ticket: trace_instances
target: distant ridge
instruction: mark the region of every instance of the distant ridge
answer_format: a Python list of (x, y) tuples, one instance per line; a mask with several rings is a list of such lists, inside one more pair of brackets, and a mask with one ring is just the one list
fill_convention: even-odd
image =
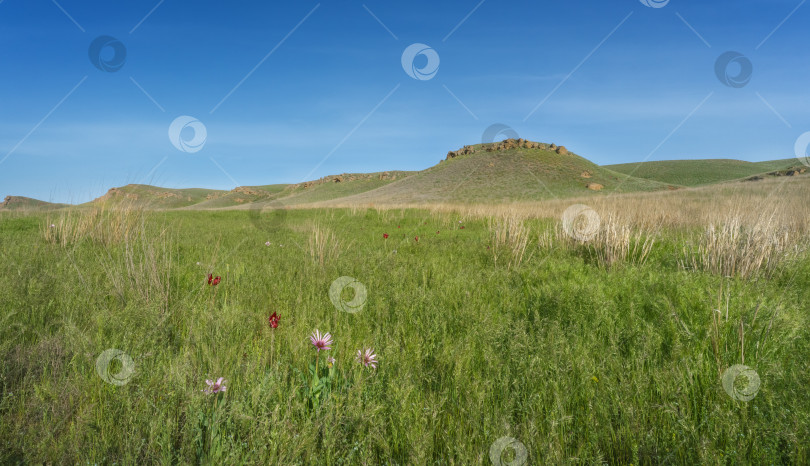
[[(493, 203), (602, 195), (606, 192), (631, 192), (669, 190), (733, 181), (755, 181), (770, 176), (792, 176), (805, 174), (807, 169), (794, 158), (755, 163), (729, 159), (657, 161), (600, 166), (570, 151), (564, 146), (521, 139), (507, 139), (499, 142), (469, 145), (448, 153), (439, 164), (420, 171), (390, 171), (371, 173), (343, 173), (301, 183), (238, 187), (229, 191), (197, 188), (177, 189), (135, 184), (110, 189), (105, 195), (79, 206), (113, 206), (125, 203), (151, 209), (237, 209), (272, 203), (276, 206), (370, 204), (445, 203)], [(6, 196), (0, 210), (39, 210), (65, 208), (68, 204), (55, 204), (19, 196)]]
[(749, 162), (730, 159), (712, 159), (690, 160), (660, 161), (608, 165), (604, 167), (614, 171), (633, 176), (682, 186), (698, 186), (736, 180), (740, 180), (755, 176), (775, 176), (799, 174), (804, 174), (807, 168), (800, 164), (796, 158), (761, 162)]
[(52, 203), (22, 196), (6, 196), (0, 206), (0, 210), (42, 210), (63, 208), (68, 206), (68, 204), (64, 204)]

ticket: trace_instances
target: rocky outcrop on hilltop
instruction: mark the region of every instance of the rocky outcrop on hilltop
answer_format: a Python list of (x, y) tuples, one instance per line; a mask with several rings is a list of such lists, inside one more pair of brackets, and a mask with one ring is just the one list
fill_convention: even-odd
[(26, 198), (17, 196), (6, 196), (2, 204), (0, 205), (0, 209), (10, 209), (15, 207), (15, 205), (21, 204), (25, 202)]
[(332, 175), (320, 178), (320, 179), (292, 185), (292, 189), (303, 188), (310, 188), (314, 186), (330, 183), (338, 183), (367, 180), (383, 180), (394, 181), (398, 178), (398, 174), (395, 172), (379, 172), (381, 173), (363, 174), (346, 174)]
[[(127, 200), (136, 201), (141, 200), (141, 195), (137, 193), (129, 192), (124, 188), (111, 188), (102, 196), (95, 200), (100, 202), (109, 201), (114, 201)], [(167, 200), (184, 200), (189, 202), (193, 200), (190, 196), (184, 196), (180, 193), (169, 191), (155, 191), (144, 194), (144, 197), (148, 200), (154, 199)]]
[(111, 188), (102, 196), (95, 201), (103, 201), (123, 199), (137, 200), (141, 197), (135, 193), (130, 193), (125, 191), (120, 188)]
[[(767, 173), (766, 176), (774, 177), (778, 177), (787, 176), (789, 177), (801, 175), (807, 173), (807, 167), (794, 167), (788, 169), (775, 171)], [(742, 181), (760, 181), (765, 179), (765, 176), (760, 175), (756, 175), (745, 179)]]
[(266, 194), (266, 192), (250, 187), (246, 187), (238, 187), (234, 188), (231, 192), (253, 196), (260, 196)]
[(515, 149), (531, 149), (550, 150), (562, 155), (567, 155), (571, 153), (563, 146), (558, 146), (554, 144), (549, 144), (531, 141), (520, 138), (516, 139), (509, 138), (500, 142), (488, 143), (471, 146), (465, 146), (458, 150), (448, 152), (447, 156), (445, 160), (449, 160), (456, 157), (466, 155), (482, 152), (492, 152)]

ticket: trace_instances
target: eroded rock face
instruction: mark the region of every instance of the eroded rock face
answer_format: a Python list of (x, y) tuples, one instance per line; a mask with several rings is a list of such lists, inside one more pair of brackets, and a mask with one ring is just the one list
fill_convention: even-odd
[(237, 187), (232, 190), (232, 192), (248, 195), (256, 196), (264, 194), (264, 192), (248, 187)]
[(549, 144), (531, 141), (520, 138), (518, 139), (510, 139), (512, 138), (501, 141), (487, 144), (483, 144), (476, 146), (466, 146), (456, 151), (449, 151), (445, 160), (449, 160), (456, 157), (464, 155), (468, 155), (480, 152), (491, 152), (514, 149), (533, 149), (552, 150), (562, 155), (566, 155), (570, 153), (562, 146), (559, 147), (554, 144)]

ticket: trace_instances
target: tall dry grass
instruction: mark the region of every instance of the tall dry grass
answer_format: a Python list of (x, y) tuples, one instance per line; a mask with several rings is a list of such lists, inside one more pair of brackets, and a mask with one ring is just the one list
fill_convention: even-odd
[[(677, 235), (687, 243), (680, 261), (684, 268), (749, 278), (761, 273), (770, 274), (782, 263), (807, 248), (810, 238), (810, 177), (800, 176), (769, 179), (758, 182), (731, 182), (713, 186), (656, 192), (623, 194), (602, 193), (579, 198), (492, 204), (408, 204), (364, 206), (379, 210), (426, 209), (436, 214), (449, 213), (469, 219), (489, 222), (494, 243), (501, 246), (492, 252), (496, 260), (502, 260), (505, 244), (513, 244), (519, 236), (517, 231), (510, 235), (510, 230), (528, 219), (554, 219), (559, 222), (565, 209), (574, 204), (586, 204), (599, 214), (603, 222), (597, 235), (588, 241), (584, 250), (607, 268), (623, 262), (642, 263), (650, 256), (660, 232)], [(579, 245), (559, 229), (540, 231), (537, 244), (542, 248), (560, 247), (575, 250)]]
[(124, 300), (130, 297), (134, 297), (147, 304), (157, 304), (163, 311), (168, 310), (170, 298), (170, 280), (174, 257), (171, 245), (174, 244), (168, 229), (154, 227), (150, 230), (144, 222), (123, 238), (122, 247), (114, 251), (106, 250), (99, 252), (98, 262), (104, 270), (113, 287), (114, 294), (120, 299)]
[(330, 229), (323, 227), (319, 224), (316, 224), (312, 227), (308, 241), (308, 251), (312, 259), (322, 267), (328, 262), (336, 260), (339, 255), (341, 248), (341, 244), (335, 233)]
[(47, 216), (41, 231), (45, 239), (64, 248), (70, 247), (75, 248), (85, 240), (104, 247), (93, 251), (97, 257), (96, 263), (103, 269), (112, 286), (111, 294), (123, 300), (135, 297), (145, 303), (157, 303), (164, 309), (168, 308), (170, 284), (169, 280), (173, 262), (168, 229), (147, 226), (147, 212), (144, 208), (131, 204), (113, 206), (103, 205), (90, 208), (78, 208), (64, 209)]
[(615, 214), (611, 213), (607, 217), (603, 218), (599, 229), (594, 238), (586, 244), (589, 252), (601, 266), (608, 268), (621, 264), (629, 264), (641, 265), (647, 260), (655, 243), (659, 227), (648, 230), (644, 227), (631, 227), (629, 222)]
[(112, 207), (102, 205), (97, 207), (63, 209), (47, 216), (42, 228), (42, 234), (47, 241), (64, 247), (86, 240), (106, 246), (123, 242), (127, 238), (143, 224), (145, 210), (141, 207), (130, 205), (124, 205)]
[(523, 219), (517, 216), (505, 212), (498, 216), (490, 218), (488, 227), (490, 232), (490, 250), (493, 256), (494, 263), (497, 267), (499, 260), (511, 269), (518, 268), (524, 260), (530, 235), (530, 230), (525, 224)]
[(726, 276), (736, 276), (747, 278), (760, 274), (769, 275), (783, 262), (805, 250), (808, 238), (798, 229), (775, 220), (776, 212), (772, 210), (754, 212), (729, 212), (707, 226), (704, 233), (695, 241), (687, 243), (683, 248), (684, 256), (681, 262), (684, 268), (702, 270)]

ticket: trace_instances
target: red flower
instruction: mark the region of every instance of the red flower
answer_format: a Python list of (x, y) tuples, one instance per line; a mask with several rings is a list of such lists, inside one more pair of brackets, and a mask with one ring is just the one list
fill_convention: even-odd
[(398, 228), (401, 228), (401, 225), (399, 225)]
[(212, 284), (213, 276), (213, 275), (209, 273), (207, 277), (208, 281), (209, 286), (210, 285)]
[(418, 236), (414, 236), (416, 237), (414, 238), (417, 243), (419, 241), (419, 237)]
[(461, 226), (460, 229), (465, 229), (465, 226)]
[(386, 233), (383, 234), (384, 239), (386, 239), (390, 236)]
[(219, 284), (221, 280), (221, 277), (219, 276), (214, 277), (212, 274), (208, 274), (208, 284), (211, 285), (215, 286)]
[(268, 323), (271, 328), (277, 328), (279, 323), (279, 317), (275, 311), (269, 316), (268, 321)]

